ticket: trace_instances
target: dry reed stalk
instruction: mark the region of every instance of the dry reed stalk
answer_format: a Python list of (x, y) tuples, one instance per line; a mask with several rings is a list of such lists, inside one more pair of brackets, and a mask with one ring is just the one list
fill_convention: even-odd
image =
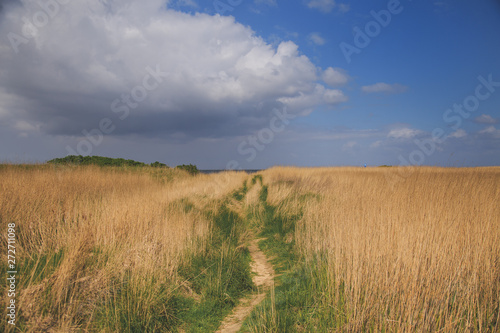
[[(387, 173), (402, 173), (396, 168), (365, 169), (355, 168), (320, 168), (312, 169), (274, 168), (264, 172), (264, 179), (269, 188), (268, 201), (284, 213), (302, 209), (304, 214), (296, 227), (297, 247), (306, 259), (323, 258), (323, 263), (328, 265), (331, 301), (332, 307), (344, 301), (348, 330), (359, 330), (368, 328), (412, 331), (499, 330), (500, 269), (500, 168), (483, 168), (453, 169), (423, 167), (412, 169), (407, 178), (389, 187)], [(309, 195), (312, 199), (300, 200), (300, 196)]]
[[(201, 210), (216, 206), (219, 201), (241, 186), (247, 174), (234, 172), (192, 177), (180, 170), (130, 169), (39, 165), (32, 167), (12, 166), (0, 168), (0, 220), (4, 223), (15, 222), (17, 235), (17, 259), (27, 267), (20, 276), (18, 304), (30, 330), (63, 330), (73, 327), (89, 326), (97, 307), (107, 300), (111, 301), (118, 290), (126, 283), (132, 285), (131, 290), (137, 298), (146, 297), (142, 304), (153, 301), (146, 298), (155, 296), (155, 289), (168, 280), (175, 289), (177, 282), (176, 270), (188, 253), (193, 253), (203, 248), (210, 230), (210, 223)], [(6, 235), (1, 236), (1, 244), (6, 246)], [(57, 260), (58, 253), (62, 253), (60, 262), (50, 263)]]

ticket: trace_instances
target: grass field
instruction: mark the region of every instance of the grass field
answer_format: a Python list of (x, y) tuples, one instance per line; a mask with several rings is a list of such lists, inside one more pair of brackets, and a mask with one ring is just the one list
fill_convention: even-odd
[(261, 173), (268, 191), (267, 202), (273, 212), (270, 222), (275, 231), (274, 253), (287, 248), (293, 234), (294, 266), (287, 265), (288, 269), (275, 296), (275, 304), (266, 304), (267, 308), (277, 307), (277, 318), (254, 315), (249, 326), (253, 331), (267, 331), (259, 327), (274, 327), (276, 331), (448, 331), (498, 331), (500, 327), (500, 168), (455, 169), (433, 168), (418, 168), (406, 171), (402, 180), (389, 186), (388, 181), (402, 172), (393, 168), (322, 168), (314, 169), (274, 168)]
[[(464, 331), (496, 332), (500, 327), (500, 168), (413, 168), (396, 182), (390, 181), (396, 173), (403, 174), (398, 168), (273, 168), (254, 175), (236, 172), (192, 176), (181, 170), (149, 168), (86, 167), (43, 165), (28, 166), (2, 165), (0, 169), (0, 221), (3, 229), (1, 240), (3, 250), (7, 248), (7, 223), (16, 223), (16, 259), (18, 267), (16, 331), (162, 332), (167, 331), (207, 332), (216, 330), (220, 322), (242, 298), (253, 290), (247, 244), (251, 237), (263, 238), (258, 245), (269, 257), (277, 273), (275, 287), (245, 321), (242, 331), (262, 332), (359, 331)], [(0, 331), (15, 331), (6, 321), (7, 281), (2, 279), (2, 319)], [(5, 255), (1, 271), (8, 271)]]
[[(68, 331), (78, 328), (91, 331), (123, 332), (128, 331), (162, 331), (176, 326), (179, 321), (180, 299), (175, 295), (193, 292), (178, 270), (193, 258), (204, 258), (212, 254), (207, 248), (214, 236), (214, 217), (224, 210), (222, 201), (243, 184), (246, 175), (241, 173), (189, 176), (186, 172), (177, 170), (145, 168), (130, 169), (87, 167), (58, 167), (42, 165), (38, 166), (2, 166), (0, 170), (0, 221), (7, 229), (7, 223), (16, 223), (16, 258), (19, 270), (16, 301), (19, 309), (16, 328), (22, 331), (36, 331), (51, 330)], [(10, 328), (5, 319), (1, 321), (0, 332)], [(3, 249), (6, 249), (6, 228), (1, 240)], [(6, 306), (2, 306), (2, 317), (6, 318)], [(2, 278), (2, 290), (6, 290), (6, 280)], [(7, 260), (3, 260), (2, 267), (5, 272)], [(6, 291), (1, 297), (6, 300)]]

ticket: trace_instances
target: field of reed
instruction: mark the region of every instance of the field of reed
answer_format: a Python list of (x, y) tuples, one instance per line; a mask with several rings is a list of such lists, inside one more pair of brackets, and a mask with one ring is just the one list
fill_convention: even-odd
[[(248, 243), (257, 241), (276, 271), (274, 286), (265, 299), (242, 323), (244, 332), (498, 332), (500, 328), (500, 168), (304, 168), (276, 167), (251, 175), (240, 172), (191, 175), (183, 170), (147, 167), (111, 167), (56, 165), (0, 165), (0, 224), (5, 228), (0, 239), (3, 249), (7, 248), (7, 225), (15, 222), (17, 274), (16, 305), (16, 327), (0, 321), (0, 331), (99, 332), (213, 332), (243, 297), (255, 290), (251, 277)], [(0, 312), (6, 319), (8, 296), (3, 292)], [(3, 272), (9, 270), (5, 259), (0, 265)], [(4, 278), (0, 284), (4, 291), (9, 288)]]
[[(218, 212), (224, 198), (241, 186), (247, 176), (243, 173), (229, 173), (191, 176), (183, 170), (146, 168), (112, 168), (42, 165), (1, 165), (0, 170), (0, 225), (6, 226), (1, 238), (1, 249), (7, 249), (7, 223), (15, 223), (16, 236), (17, 286), (16, 298), (17, 312), (16, 331), (69, 331), (76, 330), (114, 332), (135, 331), (163, 331), (174, 326), (179, 307), (173, 295), (180, 290), (193, 292), (178, 273), (180, 267), (197, 254), (205, 251), (211, 236), (212, 222), (207, 212)], [(2, 318), (6, 318), (7, 293), (2, 292)], [(0, 332), (14, 329), (3, 319), (0, 324)], [(2, 278), (2, 290), (6, 290), (6, 281)], [(0, 263), (5, 273), (7, 261)]]
[[(267, 191), (267, 203), (273, 210), (272, 222), (294, 231), (292, 243), (297, 256), (296, 265), (290, 268), (271, 304), (265, 305), (270, 309), (275, 307), (278, 311), (274, 319), (255, 315), (249, 326), (251, 331), (265, 332), (270, 326), (275, 331), (404, 331), (449, 332), (466, 331), (495, 332), (500, 328), (500, 168), (443, 168), (425, 167), (402, 170), (395, 168), (280, 168), (267, 169), (262, 174)], [(291, 235), (277, 233), (275, 239), (285, 246)], [(304, 300), (296, 300), (294, 295), (303, 295)]]

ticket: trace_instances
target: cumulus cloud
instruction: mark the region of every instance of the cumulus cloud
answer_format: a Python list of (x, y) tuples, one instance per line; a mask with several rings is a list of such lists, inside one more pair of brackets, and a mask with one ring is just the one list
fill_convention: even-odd
[(309, 35), (309, 39), (315, 44), (320, 46), (325, 44), (326, 42), (324, 38), (318, 33), (312, 33)]
[(349, 11), (350, 9), (350, 5), (348, 4), (340, 4), (338, 5), (338, 9), (341, 13), (345, 13)]
[(498, 123), (498, 119), (495, 119), (489, 115), (483, 114), (474, 119), (474, 122), (481, 124), (494, 124)]
[(335, 6), (335, 1), (333, 0), (309, 0), (307, 4), (308, 7), (311, 8), (318, 9), (323, 12), (328, 12), (332, 11)]
[[(341, 127), (337, 127), (331, 130), (326, 130), (314, 129), (314, 131), (308, 132), (305, 135), (302, 139), (311, 138), (317, 140), (335, 141), (340, 140), (355, 140), (370, 139), (384, 136), (383, 131), (372, 129), (364, 129), (358, 130), (349, 128)], [(300, 136), (297, 132), (295, 136)]]
[(312, 93), (305, 94), (300, 91), (298, 95), (291, 97), (283, 97), (278, 100), (285, 105), (293, 113), (297, 113), (302, 115), (306, 115), (313, 111), (314, 106), (319, 105), (326, 105), (333, 106), (348, 100), (348, 98), (341, 90), (335, 89), (328, 89), (318, 83)]
[(361, 90), (366, 93), (386, 93), (390, 94), (401, 93), (405, 92), (407, 89), (407, 87), (400, 84), (389, 84), (381, 82), (372, 85), (362, 86)]
[(345, 151), (351, 150), (357, 146), (357, 142), (355, 141), (349, 141), (343, 145), (342, 150)]
[(18, 122), (17, 120), (13, 127), (19, 131), (22, 132), (26, 133), (27, 132), (32, 132), (37, 131), (38, 128), (32, 124), (29, 123), (23, 120), (19, 120)]
[[(260, 127), (266, 123), (274, 108), (288, 107), (288, 112), (303, 115), (321, 104), (332, 105), (348, 100), (342, 91), (328, 89), (317, 83), (319, 70), (306, 56), (301, 55), (296, 44), (286, 41), (274, 47), (255, 34), (250, 28), (236, 22), (233, 17), (202, 14), (188, 14), (166, 8), (163, 1), (151, 0), (140, 2), (129, 0), (121, 1), (75, 0), (61, 6), (55, 15), (44, 25), (34, 29), (24, 26), (23, 17), (33, 18), (41, 10), (37, 2), (22, 1), (22, 6), (5, 6), (0, 21), (0, 34), (5, 35), (12, 31), (18, 38), (12, 44), (5, 38), (0, 43), (0, 95), (9, 97), (0, 103), (0, 116), (12, 122), (23, 120), (45, 133), (57, 135), (80, 135), (82, 130), (96, 127), (104, 116), (116, 122), (115, 134), (159, 135), (191, 138), (241, 135)], [(146, 91), (146, 98), (136, 103), (127, 103), (134, 88), (143, 86), (145, 82), (158, 87)], [(117, 99), (119, 107), (128, 107), (130, 116), (123, 121), (111, 109)]]
[(308, 7), (313, 9), (317, 9), (324, 13), (328, 13), (332, 11), (333, 9), (337, 9), (340, 13), (345, 13), (349, 11), (351, 7), (347, 4), (337, 4), (335, 0), (308, 0), (307, 5)]
[(323, 81), (327, 84), (331, 86), (340, 86), (345, 84), (349, 81), (349, 77), (344, 70), (343, 70), (339, 68), (335, 68), (329, 67), (323, 72), (322, 77)]
[(454, 132), (447, 136), (450, 138), (462, 138), (466, 136), (468, 136), (467, 135), (466, 131), (462, 129), (458, 129), (458, 130)]
[(197, 8), (198, 6), (198, 4), (193, 0), (178, 0), (172, 3), (174, 3), (179, 7), (188, 7)]
[(388, 138), (397, 139), (411, 139), (423, 133), (422, 132), (422, 131), (416, 129), (408, 128), (403, 128), (391, 129), (387, 135)]
[(257, 4), (262, 4), (270, 6), (277, 6), (277, 1), (275, 0), (255, 0), (254, 3)]
[(490, 126), (478, 132), (480, 134), (496, 139), (500, 139), (500, 129), (496, 129), (494, 126)]

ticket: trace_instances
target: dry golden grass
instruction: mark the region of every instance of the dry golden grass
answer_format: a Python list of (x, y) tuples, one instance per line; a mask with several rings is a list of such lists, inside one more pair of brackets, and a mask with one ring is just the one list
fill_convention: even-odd
[[(268, 201), (283, 214), (303, 211), (303, 216), (296, 226), (295, 240), (299, 251), (305, 258), (327, 268), (328, 289), (324, 292), (327, 305), (337, 313), (338, 323), (337, 328), (344, 331), (380, 330), (399, 331), (499, 331), (500, 324), (500, 168), (453, 169), (422, 167), (402, 172), (396, 168), (318, 168), (314, 169), (274, 168), (263, 172), (264, 181), (269, 187)], [(389, 184), (394, 174), (406, 174), (400, 181)]]
[[(41, 165), (37, 166), (0, 166), (0, 219), (2, 226), (15, 221), (17, 241), (16, 249), (19, 266), (17, 305), (28, 331), (66, 331), (78, 328), (94, 330), (116, 331), (120, 328), (101, 323), (96, 324), (97, 317), (117, 316), (117, 313), (98, 313), (97, 309), (116, 303), (117, 291), (127, 285), (130, 302), (126, 311), (139, 316), (155, 316), (151, 309), (162, 308), (162, 304), (154, 304), (158, 300), (166, 300), (157, 296), (180, 287), (176, 272), (186, 255), (201, 249), (209, 234), (210, 224), (201, 210), (216, 209), (222, 199), (241, 185), (248, 175), (234, 172), (211, 175), (188, 176), (184, 171), (174, 170), (101, 168), (97, 167), (60, 167)], [(0, 330), (7, 330), (5, 310), (2, 306), (4, 317)], [(6, 232), (1, 237), (2, 248), (6, 248)], [(164, 291), (165, 281), (170, 281), (171, 288)]]
[[(301, 215), (293, 233), (288, 234), (303, 258), (326, 274), (317, 274), (324, 280), (321, 305), (334, 310), (337, 322), (323, 324), (342, 331), (384, 330), (400, 331), (499, 331), (500, 325), (500, 168), (445, 169), (441, 168), (416, 168), (403, 172), (396, 168), (361, 169), (357, 168), (273, 168), (262, 173), (268, 192), (267, 200), (279, 216)], [(62, 331), (83, 330), (113, 332), (122, 330), (129, 317), (138, 316), (141, 325), (154, 322), (156, 316), (169, 317), (168, 299), (174, 290), (191, 291), (177, 274), (178, 268), (207, 244), (212, 226), (204, 212), (217, 210), (222, 202), (243, 219), (250, 211), (255, 218), (263, 216), (265, 208), (259, 203), (260, 183), (250, 186), (243, 205), (231, 194), (250, 178), (245, 174), (233, 172), (192, 177), (178, 170), (100, 168), (96, 167), (16, 166), (0, 166), (0, 220), (3, 224), (16, 222), (16, 254), (19, 265), (17, 304), (26, 331)], [(0, 241), (6, 249), (6, 235), (4, 231)], [(5, 320), (0, 325), (0, 330), (8, 330)]]

